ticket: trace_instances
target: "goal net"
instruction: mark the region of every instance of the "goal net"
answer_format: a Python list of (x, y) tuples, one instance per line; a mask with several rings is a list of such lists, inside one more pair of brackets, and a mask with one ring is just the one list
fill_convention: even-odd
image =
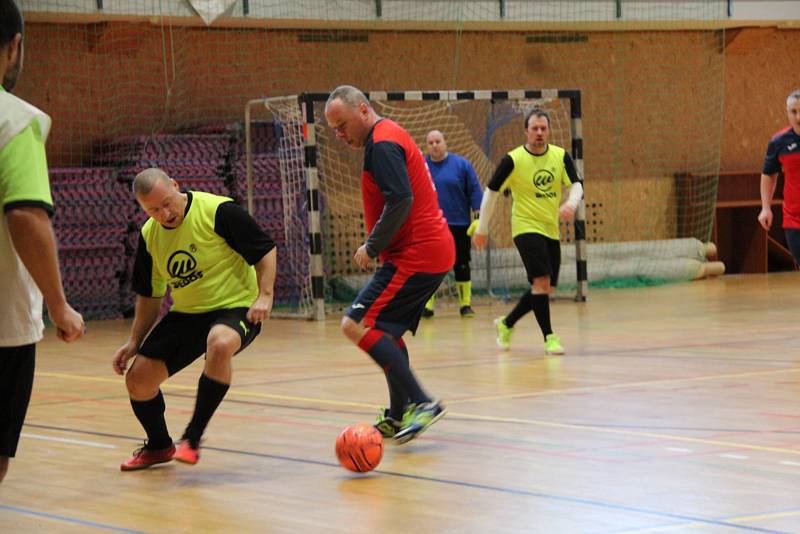
[[(758, 28), (727, 33), (729, 1), (600, 2), (287, 2), (260, 0), (224, 3), (230, 8), (209, 26), (190, 6), (215, 2), (17, 0), (25, 15), (25, 68), (14, 93), (49, 114), (54, 123), (46, 144), (66, 297), (88, 318), (112, 318), (131, 314), (134, 300), (130, 282), (143, 212), (130, 193), (130, 179), (144, 167), (162, 167), (185, 189), (212, 192), (246, 203), (246, 151), (242, 111), (248, 99), (328, 90), (344, 82), (370, 90), (419, 87), (551, 87), (580, 88), (586, 174), (585, 228), (587, 280), (591, 286), (632, 286), (693, 278), (703, 273), (704, 242), (712, 238), (719, 168), (740, 169), (763, 156), (756, 143), (723, 142), (723, 125), (728, 118), (726, 88), (726, 57), (749, 46)], [(353, 247), (363, 237), (357, 190), (361, 154), (344, 149), (328, 138), (319, 100), (303, 112), (298, 97), (289, 97), (275, 111), (256, 104), (250, 124), (254, 214), (278, 241), (279, 269), (275, 297), (276, 313), (305, 317), (323, 315), (325, 303), (348, 302), (365, 276), (350, 264)], [(404, 123), (420, 142), (428, 126), (446, 130), (451, 150), (469, 157), (485, 180), (503, 152), (524, 142), (519, 104), (526, 106), (541, 98), (553, 114), (553, 142), (572, 150), (571, 103), (548, 96), (483, 100), (477, 98), (410, 100), (404, 94), (384, 93), (372, 98), (380, 113)], [(476, 291), (505, 297), (526, 288), (521, 264), (508, 238), (509, 199), (504, 198), (494, 222), (490, 252), (472, 254)], [(578, 293), (578, 264), (572, 224), (562, 227), (564, 241), (559, 293), (570, 298)], [(774, 130), (762, 119), (750, 137), (766, 139)], [(306, 140), (314, 137), (315, 167), (308, 167)], [(309, 115), (315, 126), (302, 131)]]
[[(282, 212), (286, 221), (297, 220), (290, 228), (294, 231), (308, 230), (308, 239), (299, 239), (296, 243), (307, 247), (309, 262), (291, 261), (288, 277), (294, 280), (307, 279), (303, 293), (312, 299), (303, 303), (300, 312), (317, 317), (324, 315), (324, 303), (349, 303), (369, 276), (351, 262), (353, 253), (365, 240), (360, 180), (363, 152), (350, 149), (337, 140), (325, 121), (323, 109), (327, 94), (315, 93), (292, 97), (261, 100), (272, 114), (275, 127), (280, 131), (280, 179), (253, 167), (251, 195), (254, 214), (259, 218), (259, 193), (266, 183), (280, 183), (284, 193)], [(377, 113), (402, 125), (423, 149), (427, 133), (436, 128), (446, 135), (449, 151), (462, 155), (472, 163), (483, 187), (489, 181), (496, 165), (507, 152), (524, 142), (524, 116), (533, 108), (545, 109), (551, 116), (551, 143), (564, 147), (571, 152), (581, 174), (583, 167), (579, 92), (564, 90), (508, 91), (373, 92), (368, 95)], [(528, 282), (511, 237), (510, 215), (511, 199), (507, 197), (500, 204), (492, 221), (489, 247), (483, 252), (473, 251), (472, 271), (473, 289), (476, 295), (506, 295), (524, 290)], [(562, 244), (572, 248), (570, 267), (565, 264), (559, 282), (580, 300), (586, 297), (585, 224), (582, 205), (574, 225), (562, 224)], [(448, 279), (439, 291), (446, 294), (454, 292), (452, 280)], [(309, 190), (303, 207), (298, 200), (304, 186)], [(298, 249), (293, 251), (299, 259), (303, 252)]]

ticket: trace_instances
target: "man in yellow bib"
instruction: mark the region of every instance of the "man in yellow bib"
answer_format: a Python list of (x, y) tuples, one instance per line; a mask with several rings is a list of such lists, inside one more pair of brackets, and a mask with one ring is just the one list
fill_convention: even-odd
[[(546, 354), (556, 355), (565, 354), (559, 336), (553, 333), (550, 320), (549, 293), (552, 285), (556, 285), (560, 264), (559, 216), (562, 220), (571, 220), (583, 195), (582, 181), (570, 156), (563, 148), (548, 143), (550, 132), (550, 117), (543, 109), (533, 109), (526, 115), (525, 122), (526, 144), (513, 149), (502, 159), (484, 193), (478, 227), (473, 238), (476, 247), (482, 248), (486, 245), (489, 223), (499, 192), (510, 188), (513, 197), (512, 216), (512, 236), (525, 267), (531, 291), (524, 294), (510, 313), (495, 320), (498, 346), (509, 350), (512, 331), (517, 321), (531, 310), (534, 314), (544, 337), (544, 349)], [(562, 204), (562, 187), (570, 187), (567, 199)]]
[[(201, 438), (210, 419), (227, 392), (232, 378), (231, 358), (250, 344), (260, 331), (261, 323), (269, 318), (272, 309), (276, 262), (275, 244), (248, 213), (229, 198), (196, 191), (181, 192), (176, 182), (159, 169), (141, 171), (134, 179), (133, 191), (140, 205), (150, 217), (141, 229), (134, 270), (133, 288), (137, 295), (134, 319), (129, 339), (113, 356), (112, 366), (117, 374), (124, 374), (129, 359), (136, 357), (126, 375), (126, 384), (134, 413), (147, 433), (147, 442), (120, 466), (123, 471), (137, 470), (174, 459), (189, 464), (197, 464)], [(194, 413), (180, 441), (174, 445), (167, 429), (164, 416), (165, 406), (160, 384), (204, 354), (207, 358), (199, 381)], [(173, 304), (168, 314), (155, 325), (167, 285), (171, 288)]]

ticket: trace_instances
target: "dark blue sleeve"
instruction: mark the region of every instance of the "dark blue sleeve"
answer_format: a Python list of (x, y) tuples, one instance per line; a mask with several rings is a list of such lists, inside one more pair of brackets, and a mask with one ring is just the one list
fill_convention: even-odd
[(482, 190), (475, 170), (468, 160), (464, 159), (463, 161), (466, 178), (467, 189), (466, 190), (467, 196), (470, 200), (472, 210), (476, 211), (480, 209), (482, 198)]
[(781, 165), (778, 159), (780, 148), (780, 138), (778, 138), (770, 141), (767, 148), (767, 151), (762, 169), (762, 174), (768, 175), (772, 175), (781, 171)]
[(410, 212), (413, 199), (413, 195), (406, 165), (405, 152), (399, 144), (388, 141), (382, 141), (374, 144), (371, 151), (373, 179), (384, 196), (384, 209), (366, 242), (367, 253), (374, 258), (389, 245), (394, 236), (406, 220)]

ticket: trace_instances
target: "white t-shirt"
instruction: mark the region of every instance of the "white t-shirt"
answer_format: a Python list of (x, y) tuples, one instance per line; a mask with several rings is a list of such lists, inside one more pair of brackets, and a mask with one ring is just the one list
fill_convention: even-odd
[(13, 347), (36, 343), (42, 339), (44, 327), (42, 319), (42, 295), (14, 248), (8, 229), (7, 212), (15, 207), (38, 207), (52, 213), (52, 203), (44, 144), (50, 129), (50, 119), (46, 114), (22, 100), (6, 92), (0, 87), (0, 210), (0, 333), (0, 347)]

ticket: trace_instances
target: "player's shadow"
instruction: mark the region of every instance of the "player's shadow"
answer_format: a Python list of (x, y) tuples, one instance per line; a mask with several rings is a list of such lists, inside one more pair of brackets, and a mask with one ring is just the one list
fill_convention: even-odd
[(212, 469), (202, 468), (202, 470), (189, 467), (175, 465), (174, 482), (177, 488), (189, 488), (212, 487), (223, 485), (251, 484), (257, 482), (270, 478), (268, 471), (253, 470), (239, 471), (233, 471), (228, 468)]

